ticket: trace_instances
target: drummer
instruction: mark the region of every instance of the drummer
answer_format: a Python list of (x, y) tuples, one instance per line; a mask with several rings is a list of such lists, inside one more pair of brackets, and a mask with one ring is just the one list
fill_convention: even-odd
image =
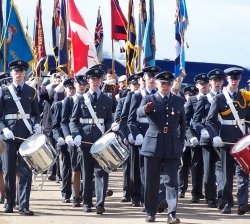
[[(83, 208), (84, 212), (92, 212), (92, 199), (93, 185), (92, 187), (93, 173), (95, 176), (96, 207), (96, 214), (103, 214), (105, 211), (104, 205), (108, 181), (108, 175), (98, 164), (92, 156), (90, 152), (91, 145), (95, 142), (111, 127), (112, 121), (112, 100), (107, 96), (101, 92), (100, 87), (104, 73), (104, 71), (97, 68), (87, 70), (86, 76), (90, 87), (88, 92), (82, 96), (79, 96), (74, 103), (70, 125), (70, 130), (74, 139), (74, 143), (77, 147), (81, 147), (83, 154), (83, 168), (82, 173), (84, 182), (83, 185)], [(85, 103), (88, 101), (92, 102), (89, 104)]]
[[(245, 125), (245, 119), (247, 115), (247, 106), (250, 101), (250, 92), (238, 89), (241, 78), (242, 69), (234, 67), (233, 68), (229, 68), (224, 71), (227, 76), (227, 80), (228, 84), (225, 90), (221, 93), (215, 96), (214, 100), (213, 100), (207, 117), (206, 126), (214, 147), (220, 147), (220, 154), (221, 154), (223, 181), (222, 197), (224, 205), (220, 212), (223, 214), (231, 214), (231, 209), (234, 205), (233, 196), (233, 183), (234, 169), (236, 164), (237, 187), (238, 191), (237, 195), (238, 201), (238, 215), (243, 215), (250, 210), (250, 207), (248, 203), (248, 181), (249, 175), (244, 172), (239, 165), (238, 165), (230, 154), (230, 148), (235, 143), (245, 134), (247, 122)], [(217, 123), (219, 114), (221, 118), (221, 127), (218, 129)], [(231, 98), (234, 104), (229, 104)]]
[[(29, 216), (34, 215), (33, 211), (29, 210), (29, 204), (31, 188), (32, 172), (18, 152), (18, 150), (22, 142), (16, 137), (27, 138), (33, 134), (31, 133), (41, 133), (40, 119), (36, 91), (31, 87), (24, 83), (25, 73), (29, 66), (24, 60), (17, 60), (9, 63), (10, 73), (13, 79), (12, 84), (7, 87), (3, 87), (0, 96), (0, 130), (4, 137), (5, 137), (6, 149), (2, 156), (3, 168), (5, 187), (6, 205), (4, 211), (6, 213), (13, 213), (13, 208), (15, 204), (16, 192), (16, 171), (18, 168), (19, 174), (19, 214)], [(18, 167), (15, 166), (18, 160)], [(17, 105), (19, 101), (21, 105)]]

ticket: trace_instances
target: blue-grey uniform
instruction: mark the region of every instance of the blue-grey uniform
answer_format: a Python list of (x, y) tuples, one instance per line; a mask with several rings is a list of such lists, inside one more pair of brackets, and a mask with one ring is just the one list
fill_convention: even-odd
[[(211, 138), (215, 141), (215, 137), (220, 138), (221, 144), (220, 151), (222, 163), (223, 182), (223, 186), (222, 197), (224, 203), (224, 207), (221, 211), (222, 213), (227, 214), (231, 213), (231, 209), (234, 205), (233, 196), (233, 179), (235, 166), (236, 166), (237, 186), (238, 191), (237, 194), (239, 208), (237, 213), (241, 215), (250, 210), (248, 203), (248, 181), (249, 175), (245, 173), (230, 154), (231, 143), (236, 143), (243, 135), (243, 133), (238, 125), (234, 116), (229, 106), (225, 97), (224, 93), (220, 93), (222, 94), (217, 95), (213, 101), (207, 117), (206, 124), (207, 129)], [(227, 91), (229, 95), (233, 100), (233, 104), (236, 110), (244, 129), (244, 119), (247, 118), (249, 112), (247, 106), (250, 100), (250, 93), (244, 90), (239, 90), (233, 93), (228, 86)], [(234, 80), (239, 80), (241, 77), (241, 69), (237, 68), (230, 68), (223, 71), (228, 75), (227, 80), (231, 79), (231, 83)], [(219, 129), (217, 125), (218, 115), (222, 116), (221, 117), (221, 125)], [(249, 122), (245, 124), (249, 126)]]
[[(215, 92), (211, 89), (209, 93), (205, 96), (201, 96), (197, 104), (196, 110), (193, 117), (193, 126), (199, 136), (200, 145), (202, 149), (203, 160), (204, 166), (204, 181), (205, 197), (207, 201), (208, 207), (217, 207), (217, 190), (218, 192), (218, 197), (220, 201), (221, 195), (221, 187), (222, 183), (221, 176), (221, 163), (219, 155), (218, 149), (213, 147), (211, 139), (205, 135), (201, 135), (202, 131), (206, 132), (206, 128), (205, 123), (212, 101), (216, 95), (221, 92)], [(207, 77), (211, 80), (224, 80), (226, 74), (222, 70), (214, 69), (207, 74)], [(217, 124), (217, 129), (220, 130), (220, 123), (218, 119)]]
[[(160, 180), (161, 166), (163, 166), (164, 174), (165, 175), (164, 184), (166, 188), (166, 200), (168, 204), (168, 220), (172, 222), (176, 220), (175, 215), (177, 206), (178, 192), (178, 169), (180, 165), (180, 158), (183, 153), (183, 147), (185, 136), (185, 127), (184, 98), (176, 96), (169, 92), (163, 99), (163, 95), (158, 90), (158, 92), (143, 99), (141, 106), (138, 112), (140, 116), (146, 116), (149, 122), (149, 127), (146, 132), (140, 154), (141, 153), (144, 157), (145, 175), (145, 207), (148, 216), (146, 220), (149, 222), (154, 221), (157, 208), (157, 202)], [(173, 82), (174, 78), (173, 73), (166, 71), (168, 72), (162, 72), (155, 76), (159, 82)], [(149, 104), (151, 103), (150, 110), (147, 109)]]
[[(36, 94), (36, 90), (24, 83), (20, 83), (19, 88), (16, 84), (12, 83), (13, 88), (19, 98), (25, 114), (20, 114), (15, 102), (7, 86), (2, 88), (0, 95), (0, 130), (3, 134), (4, 129), (7, 128), (12, 132), (14, 136), (27, 139), (31, 134), (25, 124), (23, 119), (26, 118), (31, 127), (40, 123), (40, 116)], [(31, 188), (32, 172), (18, 152), (20, 146), (22, 141), (17, 139), (13, 140), (9, 139), (5, 141), (7, 147), (5, 151), (2, 155), (3, 168), (5, 187), (5, 191), (6, 203), (5, 212), (13, 212), (13, 208), (15, 204), (16, 192), (16, 170), (20, 171), (19, 172), (19, 211), (25, 211), (25, 215), (32, 215), (33, 212), (29, 211), (29, 203)], [(21, 60), (10, 62), (9, 67), (13, 69), (21, 71), (27, 70), (28, 64)], [(16, 166), (18, 160), (18, 168)]]
[[(98, 120), (95, 122), (90, 113), (86, 104), (83, 96), (79, 96), (76, 101), (73, 108), (71, 120), (70, 125), (70, 130), (74, 138), (80, 135), (85, 143), (86, 142), (95, 143), (103, 134), (98, 127), (96, 122), (102, 126), (104, 132), (111, 128), (112, 120), (112, 100), (99, 90), (97, 92), (93, 92), (91, 89), (86, 93), (91, 102), (91, 104), (95, 112)], [(104, 208), (104, 205), (108, 181), (108, 173), (101, 169), (96, 160), (92, 156), (90, 152), (91, 144), (82, 143), (81, 147), (83, 152), (83, 181), (84, 179), (83, 188), (83, 199), (84, 207), (88, 207), (89, 212), (92, 206), (93, 178), (93, 172), (95, 175), (95, 190), (97, 199), (96, 204), (96, 208)], [(105, 72), (99, 69), (89, 69), (86, 74), (87, 77), (96, 78), (94, 77), (101, 78)], [(96, 94), (97, 98), (96, 101), (94, 95)]]

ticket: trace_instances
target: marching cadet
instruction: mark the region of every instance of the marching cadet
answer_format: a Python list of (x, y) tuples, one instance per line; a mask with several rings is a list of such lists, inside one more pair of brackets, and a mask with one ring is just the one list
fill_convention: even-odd
[[(249, 175), (243, 171), (238, 163), (236, 163), (230, 152), (230, 147), (246, 134), (245, 120), (248, 110), (247, 106), (250, 101), (250, 92), (238, 89), (241, 78), (242, 69), (234, 67), (224, 70), (228, 84), (221, 94), (216, 95), (211, 105), (206, 122), (206, 126), (214, 147), (220, 147), (220, 151), (222, 164), (223, 184), (222, 197), (224, 205), (221, 211), (222, 214), (231, 214), (231, 209), (234, 205), (233, 196), (233, 184), (234, 168), (237, 178), (238, 215), (242, 215), (249, 211), (250, 207), (248, 203), (248, 183)], [(218, 115), (221, 117), (221, 125), (219, 129), (217, 125)], [(249, 123), (247, 123), (248, 127)]]
[(174, 78), (173, 74), (167, 70), (156, 75), (158, 92), (143, 99), (138, 112), (139, 116), (146, 116), (149, 123), (149, 127), (146, 132), (140, 154), (141, 153), (144, 157), (145, 175), (145, 206), (147, 214), (146, 222), (154, 222), (157, 209), (158, 196), (160, 180), (161, 168), (163, 168), (165, 177), (164, 180), (164, 185), (166, 189), (166, 200), (168, 204), (168, 223), (173, 223), (180, 222), (180, 220), (176, 218), (177, 202), (178, 196), (178, 169), (180, 165), (180, 158), (183, 153), (183, 147), (185, 135), (185, 125), (184, 102), (184, 98), (173, 95), (170, 91), (173, 84)]
[[(204, 166), (204, 181), (205, 197), (207, 201), (207, 206), (211, 208), (217, 208), (217, 191), (218, 189), (219, 206), (220, 208), (221, 200), (221, 186), (222, 184), (221, 179), (220, 158), (218, 154), (218, 149), (214, 149), (208, 132), (206, 129), (205, 123), (212, 101), (217, 94), (221, 93), (223, 84), (224, 83), (225, 73), (219, 69), (215, 69), (206, 74), (209, 79), (210, 89), (209, 93), (205, 96), (201, 96), (197, 104), (196, 110), (193, 117), (193, 126), (197, 133), (199, 137), (200, 145), (202, 149), (203, 162)], [(217, 125), (217, 129), (221, 128), (220, 127), (220, 123), (218, 119)], [(217, 173), (217, 178), (215, 177)]]
[[(69, 97), (75, 95), (74, 78), (64, 80), (63, 84), (65, 88), (64, 92), (59, 92), (61, 93), (57, 95), (62, 99), (57, 100), (59, 101), (54, 102), (51, 108), (52, 118), (52, 129), (54, 141), (56, 142), (56, 147), (59, 152), (60, 166), (61, 172), (62, 186), (61, 190), (62, 198), (62, 202), (65, 203), (70, 203), (70, 198), (72, 194), (71, 181), (72, 176), (71, 165), (71, 157), (66, 144), (65, 141), (61, 126), (62, 116), (62, 108), (64, 104), (64, 97), (65, 95)], [(61, 96), (59, 96), (62, 95), (63, 93), (63, 97)]]
[(76, 94), (72, 96), (69, 96), (65, 97), (64, 102), (62, 106), (62, 120), (61, 125), (65, 140), (66, 144), (67, 144), (71, 159), (72, 174), (73, 190), (74, 197), (73, 198), (73, 207), (80, 207), (81, 198), (80, 191), (80, 186), (82, 162), (82, 158), (81, 153), (78, 152), (74, 144), (69, 125), (72, 114), (73, 106), (78, 96), (80, 96), (85, 93), (87, 87), (87, 83), (86, 76), (84, 75), (77, 75), (76, 77), (75, 75), (75, 80), (74, 85), (76, 90)]
[[(179, 169), (178, 175), (179, 177), (179, 198), (185, 198), (185, 194), (187, 190), (188, 186), (188, 181), (189, 173), (191, 166), (191, 151), (190, 142), (189, 142), (186, 137), (185, 142), (184, 148), (183, 150), (182, 163)], [(184, 88), (183, 93), (184, 91), (184, 96), (186, 101), (185, 104), (188, 101), (189, 97), (197, 95), (199, 91), (197, 87), (193, 85), (192, 85)]]
[[(9, 66), (13, 80), (12, 84), (3, 88), (0, 97), (0, 128), (1, 132), (6, 139), (5, 142), (7, 147), (2, 156), (3, 167), (5, 187), (6, 205), (4, 211), (6, 213), (13, 213), (13, 208), (15, 204), (16, 192), (16, 171), (18, 168), (19, 174), (19, 214), (30, 216), (34, 215), (33, 211), (29, 210), (29, 204), (31, 188), (32, 172), (21, 156), (18, 152), (20, 146), (22, 142), (15, 137), (27, 138), (34, 133), (39, 134), (41, 133), (40, 118), (36, 93), (36, 90), (24, 83), (25, 73), (29, 66), (24, 60), (17, 60), (10, 63)], [(19, 167), (15, 167), (17, 163)]]
[(206, 95), (208, 93), (209, 89), (209, 81), (206, 75), (207, 74), (202, 73), (195, 76), (194, 81), (196, 83), (196, 87), (199, 89), (199, 93), (195, 96), (191, 96), (185, 104), (185, 114), (187, 127), (186, 134), (187, 140), (186, 145), (190, 144), (189, 145), (191, 148), (191, 165), (192, 187), (192, 192), (191, 190), (192, 197), (191, 202), (194, 203), (199, 203), (200, 199), (204, 199), (204, 195), (202, 194), (203, 174), (203, 166), (202, 151), (199, 145), (199, 142), (197, 134), (194, 129), (192, 121), (194, 113), (196, 109), (197, 103), (202, 95)]
[(82, 96), (78, 97), (74, 105), (71, 118), (70, 129), (74, 139), (74, 144), (78, 147), (82, 147), (83, 157), (83, 208), (85, 212), (92, 212), (92, 194), (93, 188), (92, 184), (93, 180), (93, 174), (95, 174), (96, 209), (96, 214), (103, 214), (105, 211), (104, 205), (108, 181), (108, 173), (103, 170), (92, 156), (90, 150), (91, 145), (101, 137), (104, 133), (106, 131), (110, 129), (112, 122), (112, 100), (107, 96), (101, 92), (100, 87), (102, 83), (102, 78), (104, 74), (103, 70), (96, 68), (87, 71), (86, 75), (88, 79), (89, 87), (90, 87), (88, 92)]

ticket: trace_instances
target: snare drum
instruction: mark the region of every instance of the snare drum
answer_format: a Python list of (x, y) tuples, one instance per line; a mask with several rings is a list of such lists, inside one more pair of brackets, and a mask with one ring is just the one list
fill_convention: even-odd
[(90, 152), (92, 155), (97, 161), (102, 168), (108, 173), (115, 170), (121, 165), (125, 162), (129, 155), (129, 151), (128, 151), (126, 146), (119, 141), (117, 135), (112, 132), (104, 135), (95, 142), (92, 146), (90, 150)]
[(55, 163), (56, 159), (58, 153), (57, 152), (44, 134), (34, 134), (28, 138), (20, 145), (19, 152), (22, 157), (31, 169), (35, 170), (35, 172), (39, 173), (47, 170)]
[(238, 163), (242, 168), (245, 172), (249, 174), (250, 172), (250, 135), (248, 135), (239, 140), (231, 149), (231, 154)]

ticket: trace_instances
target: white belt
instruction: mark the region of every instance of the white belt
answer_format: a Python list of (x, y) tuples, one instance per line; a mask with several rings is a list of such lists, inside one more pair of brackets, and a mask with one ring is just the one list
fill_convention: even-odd
[[(238, 125), (236, 120), (221, 120), (221, 124), (226, 125)], [(245, 119), (240, 119), (241, 124), (244, 124), (245, 123)]]
[(91, 119), (84, 119), (80, 118), (80, 123), (85, 124), (104, 124), (104, 119), (103, 118), (95, 119), (89, 118)]
[(24, 119), (30, 119), (30, 114), (7, 114), (6, 116), (5, 114), (5, 119), (8, 120), (17, 119), (15, 120)]
[(139, 118), (136, 120), (140, 123), (148, 123), (148, 119), (146, 118)]

